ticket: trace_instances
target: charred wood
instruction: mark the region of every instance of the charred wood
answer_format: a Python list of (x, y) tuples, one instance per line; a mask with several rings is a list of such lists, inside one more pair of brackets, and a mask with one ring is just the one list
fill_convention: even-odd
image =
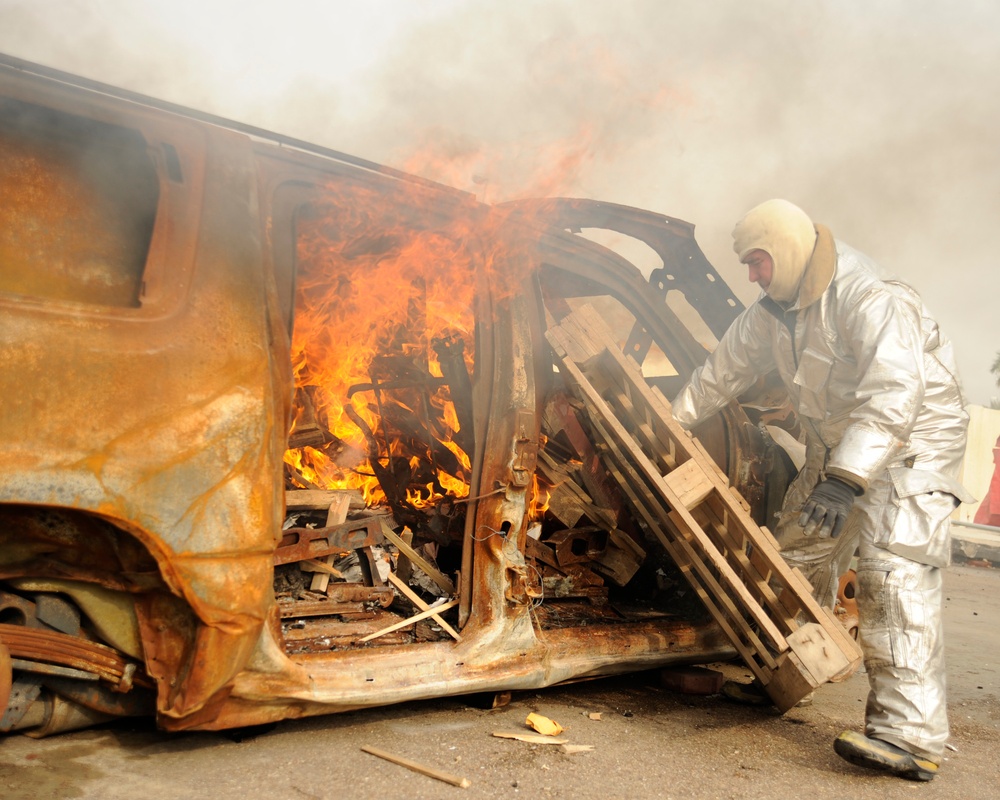
[(605, 530), (592, 526), (570, 529), (553, 532), (544, 539), (544, 543), (554, 549), (557, 562), (560, 568), (579, 563), (593, 561), (604, 556), (608, 543), (608, 534)]
[(432, 346), (438, 358), (443, 376), (448, 383), (450, 398), (454, 405), (459, 424), (459, 429), (454, 438), (465, 453), (470, 454), (474, 452), (474, 421), (472, 403), (472, 384), (464, 356), (465, 343), (461, 337), (451, 336), (432, 340)]
[(554, 568), (544, 564), (540, 570), (545, 598), (555, 598), (586, 597), (596, 601), (606, 601), (608, 596), (608, 590), (600, 576), (581, 565), (577, 564), (564, 567)]
[(393, 471), (382, 465), (379, 459), (379, 444), (371, 428), (352, 406), (349, 404), (345, 406), (345, 412), (362, 432), (368, 444), (370, 465), (384, 493), (395, 518), (400, 523), (419, 527), (420, 514), (405, 500), (406, 492), (406, 484), (400, 486), (396, 476)]
[(577, 483), (566, 466), (557, 463), (544, 450), (539, 453), (537, 468), (550, 486), (550, 492), (547, 510), (567, 527), (575, 527), (584, 515), (592, 522), (601, 525), (608, 529), (616, 527), (617, 517), (610, 509), (596, 506), (585, 490)]
[(622, 587), (628, 584), (637, 573), (646, 557), (646, 551), (633, 538), (618, 530), (611, 530), (608, 535), (607, 547), (602, 555), (594, 560), (592, 565), (593, 569), (604, 576), (617, 586)]
[(616, 519), (620, 519), (623, 506), (620, 491), (609, 479), (590, 437), (580, 421), (578, 402), (571, 400), (564, 392), (556, 392), (549, 399), (544, 410), (544, 420), (546, 428), (552, 435), (562, 434), (575, 451), (580, 463), (580, 475), (585, 488), (597, 506), (610, 509)]
[(286, 483), (286, 488), (294, 489), (313, 490), (318, 490), (321, 488), (310, 481), (304, 476), (294, 467), (286, 462), (284, 465), (284, 471)]

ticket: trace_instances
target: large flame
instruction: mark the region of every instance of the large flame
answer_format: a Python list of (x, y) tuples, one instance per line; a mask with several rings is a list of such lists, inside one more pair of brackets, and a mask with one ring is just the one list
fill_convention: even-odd
[[(468, 495), (469, 459), (454, 438), (460, 426), (433, 344), (436, 340), (463, 340), (465, 367), (471, 373), (473, 361), (474, 253), (468, 231), (453, 222), (443, 226), (415, 208), (409, 197), (362, 187), (329, 186), (322, 199), (297, 216), (297, 293), (291, 358), (298, 389), (308, 392), (319, 421), (340, 441), (337, 448), (306, 447), (289, 451), (285, 459), (309, 480), (325, 488), (358, 488), (371, 505), (384, 497), (369, 456), (377, 455), (381, 468), (392, 470), (407, 469), (414, 482), (407, 486), (407, 501), (418, 506), (433, 502), (445, 493), (459, 498)], [(449, 453), (450, 471), (436, 464)], [(352, 415), (370, 430), (364, 432)]]

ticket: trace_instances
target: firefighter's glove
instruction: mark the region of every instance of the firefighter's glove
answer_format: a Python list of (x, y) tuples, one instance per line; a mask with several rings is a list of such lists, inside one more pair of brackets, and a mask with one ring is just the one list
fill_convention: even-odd
[(817, 532), (821, 538), (829, 537), (836, 538), (842, 531), (857, 495), (855, 487), (848, 483), (835, 477), (830, 477), (821, 481), (815, 488), (804, 504), (798, 522), (805, 535), (810, 536)]

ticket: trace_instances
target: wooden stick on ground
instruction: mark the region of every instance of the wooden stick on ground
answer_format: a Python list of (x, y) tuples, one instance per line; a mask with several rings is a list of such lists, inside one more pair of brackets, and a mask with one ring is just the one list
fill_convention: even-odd
[(387, 752), (375, 747), (366, 745), (361, 747), (362, 751), (373, 755), (429, 777), (442, 781), (461, 788), (467, 788), (472, 785), (469, 779), (457, 776), (429, 767), (420, 764), (411, 760)]

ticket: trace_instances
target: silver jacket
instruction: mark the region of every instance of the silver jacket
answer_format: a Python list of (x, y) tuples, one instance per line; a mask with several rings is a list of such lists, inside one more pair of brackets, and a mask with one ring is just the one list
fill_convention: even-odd
[(822, 465), (818, 476), (839, 476), (866, 490), (872, 484), (891, 483), (889, 508), (874, 543), (895, 554), (940, 567), (949, 561), (948, 518), (958, 502), (973, 500), (955, 479), (964, 449), (968, 420), (950, 345), (926, 310), (915, 291), (900, 282), (881, 279), (877, 265), (865, 255), (836, 240), (820, 225), (819, 242), (828, 248), (827, 266), (809, 267), (796, 303), (786, 310), (764, 294), (734, 321), (704, 365), (696, 370), (672, 403), (675, 418), (688, 429), (713, 414), (769, 371), (777, 369), (806, 432), (808, 460)]

